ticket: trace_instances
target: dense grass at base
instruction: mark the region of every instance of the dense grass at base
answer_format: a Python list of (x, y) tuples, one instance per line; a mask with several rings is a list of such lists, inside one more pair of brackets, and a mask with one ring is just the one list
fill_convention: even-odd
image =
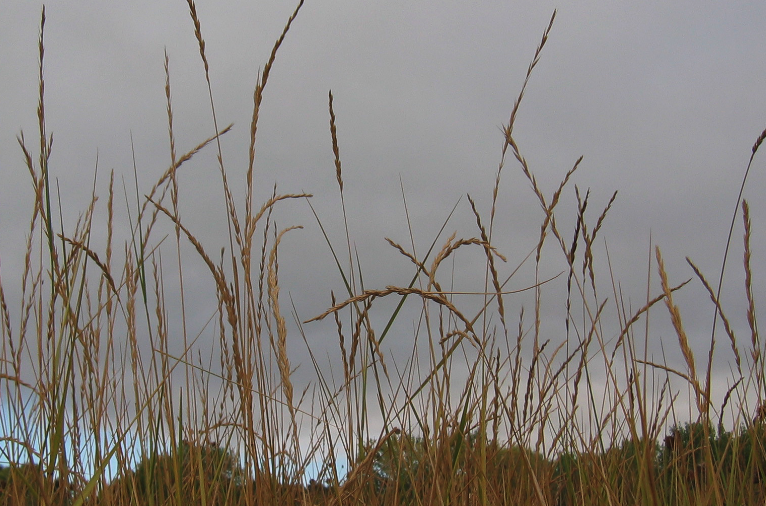
[[(553, 460), (526, 448), (489, 444), (485, 446), (488, 478), (487, 501), (492, 504), (635, 504), (641, 498), (661, 504), (699, 504), (713, 502), (711, 488), (718, 485), (725, 494), (724, 504), (761, 504), (766, 498), (766, 459), (761, 445), (766, 435), (762, 424), (733, 433), (696, 423), (673, 428), (662, 446), (655, 441), (628, 441), (603, 453), (590, 452), (566, 453)], [(109, 482), (86, 501), (95, 504), (251, 504), (256, 497), (259, 504), (331, 504), (362, 501), (371, 504), (406, 504), (429, 503), (472, 504), (477, 502), (479, 478), (475, 474), (480, 467), (476, 434), (470, 435), (456, 466), (450, 465), (458, 437), (451, 436), (448, 447), (433, 448), (421, 437), (397, 434), (375, 449), (369, 466), (341, 484), (291, 481), (249, 475), (240, 465), (235, 455), (223, 448), (183, 441), (170, 452), (145, 458), (132, 470)], [(0, 468), (0, 488), (4, 504), (37, 504), (48, 501), (54, 504), (72, 504), (80, 491), (65, 479), (48, 479), (41, 465), (25, 464)], [(711, 475), (703, 454), (709, 449), (712, 453), (715, 472)]]
[[(644, 306), (631, 312), (613, 302), (621, 297), (611, 278), (602, 279), (597, 237), (615, 200), (614, 194), (593, 218), (590, 194), (575, 190), (576, 209), (561, 212), (558, 205), (581, 161), (577, 160), (552, 194), (542, 190), (514, 137), (514, 123), (525, 89), (553, 26), (553, 18), (536, 50), (507, 125), (488, 216), (468, 197), (475, 235), (447, 238), (436, 230), (431, 248), (422, 257), (392, 241), (388, 242), (413, 265), (410, 284), (365, 291), (350, 236), (345, 244), (322, 243), (334, 261), (347, 293), (332, 295), (332, 306), (323, 314), (289, 327), (278, 278), (281, 240), (292, 228), (277, 229), (273, 215), (287, 201), (309, 201), (308, 193), (276, 194), (260, 205), (254, 202), (253, 165), (260, 107), (277, 52), (301, 6), (301, 1), (276, 44), (255, 88), (248, 167), (244, 181), (230, 181), (218, 140), (230, 127), (219, 128), (211, 90), (210, 103), (215, 133), (187, 153), (176, 152), (169, 70), (165, 84), (171, 164), (149, 191), (128, 206), (129, 237), (117, 238), (114, 173), (101, 205), (94, 198), (73, 230), (63, 230), (48, 164), (52, 141), (44, 119), (44, 10), (40, 33), (39, 136), (35, 142), (20, 134), (19, 143), (34, 187), (18, 313), (13, 315), (5, 296), (12, 291), (0, 281), (0, 387), (4, 460), (11, 464), (0, 469), (0, 502), (7, 504), (369, 504), (757, 504), (766, 500), (764, 369), (752, 289), (749, 210), (742, 202), (743, 249), (749, 342), (739, 342), (718, 299), (719, 289), (691, 264), (717, 312), (717, 336), (735, 358), (726, 396), (714, 399), (710, 358), (706, 364), (693, 354), (673, 294), (689, 287), (669, 282), (659, 247), (651, 264), (661, 286), (650, 285)], [(512, 315), (507, 284), (516, 271), (493, 243), (499, 185), (508, 160), (520, 167), (543, 211), (538, 244), (517, 266), (532, 265), (531, 306)], [(219, 259), (209, 254), (220, 246), (203, 244), (179, 217), (176, 171), (201, 150), (217, 150), (230, 250)], [(220, 351), (216, 368), (199, 360), (198, 329), (186, 329), (183, 250), (190, 247), (207, 272), (219, 306), (212, 322)], [(549, 338), (541, 321), (548, 281), (540, 274), (551, 255), (565, 263), (566, 335)], [(670, 315), (683, 364), (653, 363), (642, 341), (647, 317), (661, 310)], [(449, 273), (457, 250), (474, 253), (486, 267), (482, 290), (471, 292), (474, 303), (463, 305)], [(333, 321), (342, 370), (328, 371), (304, 335), (304, 326), (319, 320)], [(404, 304), (417, 310), (410, 360), (394, 361), (382, 342), (402, 317)], [(316, 377), (306, 390), (295, 388), (287, 339), (306, 341)], [(328, 119), (344, 227), (348, 222), (336, 118), (330, 93)], [(184, 354), (174, 356), (169, 347), (170, 305), (182, 307)], [(210, 80), (201, 23), (192, 0), (188, 3), (208, 87)], [(105, 244), (97, 249), (93, 222), (98, 212), (107, 224)], [(387, 319), (375, 312), (381, 299), (398, 301)], [(692, 407), (689, 421), (674, 423), (677, 403)], [(176, 257), (177, 273), (163, 270), (162, 254)], [(165, 280), (179, 280), (179, 293), (166, 292)], [(765, 135), (761, 133), (752, 149), (751, 164)], [(244, 202), (235, 199), (234, 185), (245, 190)], [(323, 463), (315, 477), (306, 474), (317, 462)], [(573, 230), (559, 230), (562, 222), (574, 223)], [(728, 429), (721, 422), (725, 413), (733, 423)], [(318, 216), (316, 226), (324, 232), (326, 225)]]

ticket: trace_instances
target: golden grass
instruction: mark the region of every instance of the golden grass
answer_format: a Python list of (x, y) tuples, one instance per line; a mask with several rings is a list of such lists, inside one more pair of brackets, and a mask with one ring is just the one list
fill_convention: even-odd
[[(723, 323), (736, 366), (718, 411), (711, 390), (716, 332), (714, 326), (703, 380), (674, 295), (690, 281), (672, 286), (658, 246), (648, 268), (646, 302), (637, 310), (627, 310), (607, 254), (604, 261), (595, 241), (617, 197), (615, 191), (593, 223), (587, 210), (596, 197), (575, 187), (574, 233), (559, 229), (560, 203), (583, 159), (578, 158), (548, 199), (513, 135), (517, 111), (553, 26), (555, 11), (535, 52), (503, 133), (505, 140), (494, 184), (488, 221), (479, 210), (481, 200), (468, 196), (475, 234), (441, 238), (451, 213), (424, 255), (406, 247), (388, 238), (389, 245), (415, 267), (410, 284), (366, 289), (349, 230), (333, 93), (328, 93), (329, 128), (346, 238), (344, 261), (326, 234), (325, 223), (315, 215), (346, 291), (341, 298), (331, 291), (329, 309), (302, 322), (295, 307), (289, 326), (279, 277), (279, 253), (290, 227), (276, 229), (274, 213), (289, 201), (310, 202), (309, 193), (272, 194), (259, 208), (255, 207), (253, 173), (258, 120), (265, 88), (278, 51), (304, 2), (297, 3), (254, 87), (243, 214), (231, 189), (220, 140), (232, 127), (219, 129), (201, 23), (193, 0), (187, 2), (205, 74), (214, 134), (179, 156), (174, 127), (169, 56), (164, 59), (170, 165), (142, 199), (128, 204), (129, 237), (116, 238), (114, 172), (110, 173), (103, 252), (92, 239), (94, 215), (99, 212), (96, 192), (72, 231), (65, 230), (53, 202), (48, 162), (53, 139), (46, 131), (43, 76), (45, 11), (41, 14), (38, 118), (40, 156), (34, 156), (22, 132), (18, 139), (34, 188), (18, 314), (9, 307), (7, 286), (0, 280), (0, 378), (2, 457), (13, 464), (0, 470), (0, 501), (4, 504), (336, 504), (756, 504), (765, 500), (766, 460), (763, 392), (766, 387), (754, 292), (749, 206), (743, 200), (746, 318), (751, 337), (744, 355), (719, 296), (724, 273), (715, 289), (688, 259)], [(178, 169), (215, 141), (229, 235), (228, 251), (216, 258), (179, 215)], [(506, 257), (493, 243), (501, 178), (509, 147), (542, 209), (540, 233), (525, 259)], [(209, 272), (218, 307), (208, 322), (212, 330), (190, 328), (184, 272), (192, 260), (181, 253), (187, 241)], [(540, 279), (549, 235), (566, 274), (564, 329), (551, 334), (542, 318), (553, 278)], [(684, 363), (683, 369), (648, 353), (648, 319), (664, 301)], [(325, 365), (321, 350), (307, 339), (303, 327), (333, 315), (341, 371)], [(485, 271), (482, 290), (468, 291), (455, 286), (456, 251), (479, 252)], [(289, 344), (300, 336), (308, 348), (315, 377), (302, 391), (296, 384)], [(390, 332), (401, 332), (404, 305), (416, 312), (407, 360), (383, 343)], [(174, 228), (178, 292), (170, 288), (162, 254), (169, 246), (154, 238), (163, 224)], [(509, 294), (532, 293), (533, 316), (522, 306), (514, 317)], [(531, 258), (534, 278), (522, 288), (506, 288)], [(170, 353), (175, 325), (182, 330), (182, 354)], [(378, 304), (382, 298), (399, 300), (388, 318)], [(219, 354), (212, 357), (202, 343), (212, 331)], [(754, 144), (743, 186), (756, 152), (766, 136), (765, 130)], [(683, 402), (690, 404), (687, 424), (677, 419)], [(169, 306), (181, 306), (180, 322), (171, 318)], [(654, 267), (659, 275), (660, 291), (649, 281)], [(608, 283), (602, 282), (601, 262), (607, 262)], [(734, 414), (728, 430), (722, 422), (727, 413)], [(637, 326), (647, 324), (643, 339)]]

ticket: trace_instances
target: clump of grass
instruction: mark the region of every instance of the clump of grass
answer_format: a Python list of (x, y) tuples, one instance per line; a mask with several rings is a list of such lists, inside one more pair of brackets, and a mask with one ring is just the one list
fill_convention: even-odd
[[(716, 412), (711, 390), (715, 327), (703, 380), (673, 294), (689, 282), (670, 283), (659, 247), (654, 251), (660, 287), (647, 281), (647, 302), (637, 311), (627, 311), (607, 258), (602, 260), (595, 241), (617, 197), (613, 193), (593, 221), (590, 212), (597, 198), (575, 186), (576, 210), (560, 211), (560, 203), (583, 159), (577, 159), (548, 197), (514, 137), (515, 121), (527, 86), (552, 30), (555, 12), (535, 52), (503, 133), (504, 141), (486, 219), (480, 198), (467, 197), (476, 230), (443, 238), (457, 203), (423, 255), (409, 248), (390, 238), (391, 252), (413, 266), (409, 285), (366, 288), (347, 222), (354, 216), (346, 207), (337, 118), (329, 92), (329, 130), (347, 244), (337, 247), (325, 232), (329, 224), (313, 212), (347, 293), (328, 293), (330, 307), (324, 312), (288, 327), (279, 277), (279, 252), (286, 234), (299, 226), (276, 229), (274, 214), (290, 201), (311, 202), (307, 193), (272, 194), (256, 211), (253, 172), (260, 108), (278, 51), (304, 2), (297, 4), (255, 85), (243, 208), (232, 191), (220, 141), (232, 126), (219, 129), (202, 26), (193, 0), (187, 0), (208, 88), (213, 135), (179, 155), (174, 128), (169, 56), (164, 54), (170, 165), (143, 198), (135, 178), (136, 202), (128, 204), (129, 236), (116, 238), (114, 172), (109, 175), (106, 208), (106, 243), (95, 247), (96, 173), (91, 201), (72, 231), (64, 228), (49, 165), (53, 140), (44, 121), (44, 8), (39, 39), (39, 155), (34, 155), (22, 132), (18, 139), (33, 185), (33, 199), (17, 315), (11, 313), (0, 277), (2, 420), (3, 458), (12, 464), (0, 470), (0, 500), (5, 504), (514, 504), (752, 504), (764, 501), (764, 377), (751, 263), (749, 207), (743, 200), (745, 285), (750, 349), (744, 355), (719, 298), (723, 274), (716, 292), (690, 260), (725, 329), (736, 365), (732, 384)], [(179, 215), (179, 169), (211, 143), (216, 147), (229, 235), (228, 253), (216, 259)], [(540, 236), (524, 259), (507, 258), (493, 243), (499, 191), (509, 149), (542, 208)], [(218, 307), (211, 318), (220, 351), (218, 368), (203, 359), (202, 330), (189, 328), (184, 282), (186, 242), (208, 270)], [(685, 368), (652, 359), (636, 327), (663, 301), (678, 339)], [(305, 337), (303, 326), (333, 316), (342, 372), (329, 370)], [(456, 251), (479, 254), (485, 266), (482, 292), (464, 292), (444, 266), (457, 270)], [(384, 340), (402, 317), (404, 304), (417, 310), (409, 359), (396, 361)], [(315, 382), (303, 391), (296, 390), (287, 342), (299, 333), (309, 349)], [(551, 337), (543, 327), (543, 295), (555, 291), (565, 300), (562, 337)], [(175, 247), (179, 291), (166, 290), (162, 251)], [(540, 277), (550, 249), (559, 257), (565, 286)], [(675, 420), (680, 391), (671, 375), (686, 386), (693, 415), (685, 423)], [(169, 342), (172, 324), (182, 329), (183, 353), (172, 355)], [(175, 230), (175, 246), (163, 245), (155, 230), (164, 224)], [(512, 294), (530, 292), (532, 310), (511, 306)], [(508, 287), (530, 263), (532, 275), (520, 290)], [(378, 326), (380, 299), (399, 300)], [(167, 305), (178, 296), (181, 321), (171, 321)], [(575, 217), (572, 232), (561, 228), (561, 212)], [(316, 478), (306, 479), (311, 462), (323, 462)], [(725, 430), (722, 417), (733, 412), (735, 427)], [(606, 288), (599, 262), (607, 263)], [(754, 144), (750, 164), (765, 136)], [(463, 303), (468, 295), (482, 303)]]

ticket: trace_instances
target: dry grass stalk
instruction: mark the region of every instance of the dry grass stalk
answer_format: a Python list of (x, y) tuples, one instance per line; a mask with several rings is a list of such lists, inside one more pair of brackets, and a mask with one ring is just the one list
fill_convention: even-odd
[(303, 228), (298, 226), (294, 226), (285, 229), (280, 232), (274, 242), (269, 259), (268, 272), (268, 293), (274, 317), (277, 323), (277, 362), (287, 404), (291, 417), (296, 438), (297, 438), (297, 428), (295, 425), (295, 412), (293, 404), (293, 387), (290, 377), (290, 366), (286, 346), (287, 330), (285, 321), (280, 312), (279, 299), (279, 288), (277, 270), (277, 249), (285, 233), (291, 230)]
[(598, 233), (602, 226), (606, 216), (613, 204), (617, 195), (617, 191), (615, 191), (599, 217), (593, 230), (589, 234), (588, 232), (586, 223), (583, 220), (583, 237), (585, 244), (585, 249), (582, 268), (584, 276), (586, 273), (586, 269), (589, 275), (592, 287), (595, 290), (596, 283), (593, 262), (593, 244)]
[[(428, 270), (424, 264), (418, 260), (415, 255), (408, 252), (400, 245), (394, 241), (389, 238), (384, 238), (391, 246), (397, 250), (404, 256), (411, 260), (413, 264), (417, 266), (419, 271), (424, 273), (428, 273)], [(454, 237), (455, 233), (452, 237)]]
[(742, 204), (744, 228), (744, 259), (745, 281), (745, 291), (747, 298), (748, 305), (747, 314), (747, 319), (751, 332), (751, 337), (753, 368), (759, 381), (759, 385), (761, 385), (761, 349), (757, 325), (756, 314), (752, 283), (751, 254), (750, 244), (751, 234), (751, 225), (749, 209), (747, 201), (743, 199)]
[[(428, 291), (433, 286), (437, 292), (444, 293), (455, 293), (453, 292), (445, 292), (435, 279), (437, 270), (441, 263), (456, 251), (459, 247), (470, 245), (478, 245), (483, 246), (490, 256), (494, 255), (498, 256), (501, 260), (506, 261), (506, 258), (494, 248), (488, 245), (484, 239), (473, 238), (465, 239), (459, 239), (453, 243), (456, 234), (453, 234), (434, 258), (430, 270), (425, 271), (429, 274), (429, 280), (426, 289), (423, 291)], [(495, 295), (502, 295), (502, 288), (498, 283), (495, 287), (499, 290), (495, 292), (489, 292)], [(406, 255), (414, 260), (414, 256)], [(399, 245), (392, 244), (396, 247)]]
[[(252, 225), (249, 219), (252, 214), (253, 194), (253, 176), (255, 156), (255, 147), (260, 110), (263, 97), (263, 92), (268, 81), (271, 69), (276, 59), (276, 55), (279, 48), (283, 42), (293, 22), (297, 16), (305, 0), (300, 0), (298, 5), (288, 20), (282, 32), (273, 47), (270, 57), (258, 79), (253, 94), (253, 109), (250, 127), (250, 141), (248, 149), (248, 167), (246, 177), (246, 188), (247, 188), (245, 200), (246, 216), (246, 227)], [(245, 235), (252, 238), (252, 233), (246, 228)], [(245, 244), (249, 247), (250, 243), (246, 241)]]
[(721, 306), (719, 301), (716, 297), (714, 292), (711, 286), (698, 267), (687, 257), (687, 262), (691, 267), (704, 286), (717, 310), (718, 314), (721, 318), (726, 332), (729, 338), (730, 344), (735, 357), (735, 362), (740, 373), (742, 372), (740, 354), (735, 334), (732, 327)]
[(332, 147), (335, 160), (336, 174), (336, 179), (338, 183), (341, 194), (343, 193), (343, 183), (341, 165), (337, 136), (336, 124), (335, 123), (336, 120), (333, 108), (333, 96), (330, 90), (329, 97), (330, 127), (332, 142)]
[(678, 337), (680, 348), (689, 371), (689, 375), (685, 377), (695, 391), (697, 406), (701, 413), (705, 412), (702, 400), (700, 387), (697, 375), (694, 357), (693, 353), (689, 345), (689, 341), (683, 326), (679, 309), (674, 303), (663, 261), (659, 247), (657, 247), (655, 251), (662, 287), (665, 294), (665, 303), (671, 317), (671, 321)]
[(303, 322), (307, 323), (321, 320), (330, 314), (338, 311), (351, 304), (381, 297), (393, 294), (404, 295), (409, 295), (413, 294), (418, 295), (424, 299), (431, 300), (445, 307), (452, 314), (464, 323), (475, 344), (480, 348), (481, 346), (473, 332), (473, 325), (453, 304), (442, 295), (436, 292), (429, 292), (418, 289), (388, 286), (383, 290), (366, 290), (361, 294), (350, 298), (343, 302), (337, 304), (323, 313)]
[(485, 228), (482, 223), (480, 215), (473, 200), (469, 194), (468, 198), (480, 232), (482, 241), (487, 259), (487, 263), (491, 278), (496, 294), (498, 306), (498, 310), (501, 320), (502, 327), (506, 329), (505, 316), (505, 310), (502, 295), (502, 288), (499, 281), (496, 267), (495, 266), (493, 252), (489, 242), (489, 237)]

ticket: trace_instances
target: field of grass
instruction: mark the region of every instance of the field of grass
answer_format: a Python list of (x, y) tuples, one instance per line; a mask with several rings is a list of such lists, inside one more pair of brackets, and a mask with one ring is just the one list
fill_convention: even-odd
[[(712, 282), (690, 262), (695, 280), (668, 280), (660, 248), (652, 251), (643, 306), (628, 310), (614, 281), (599, 270), (610, 262), (597, 243), (616, 194), (594, 213), (590, 198), (569, 183), (581, 160), (577, 160), (552, 194), (541, 189), (514, 137), (514, 122), (527, 85), (547, 41), (555, 13), (537, 48), (507, 124), (488, 216), (468, 197), (476, 232), (470, 237), (447, 236), (439, 229), (426, 254), (390, 240), (390, 246), (413, 266), (410, 284), (366, 290), (351, 238), (339, 245), (328, 239), (316, 249), (331, 254), (346, 291), (334, 294), (328, 311), (302, 322), (279, 289), (280, 242), (294, 227), (278, 228), (273, 214), (288, 200), (312, 202), (309, 193), (274, 194), (267, 202), (254, 202), (253, 168), (260, 107), (279, 48), (301, 8), (301, 1), (276, 43), (254, 91), (248, 167), (244, 180), (233, 180), (225, 165), (220, 139), (230, 128), (219, 126), (212, 90), (209, 105), (217, 133), (184, 154), (176, 151), (170, 76), (166, 60), (167, 118), (171, 164), (148, 192), (131, 203), (123, 219), (116, 214), (123, 197), (112, 172), (108, 193), (89, 203), (74, 229), (63, 230), (56, 186), (47, 169), (53, 139), (46, 130), (44, 92), (44, 11), (40, 29), (39, 135), (33, 140), (20, 134), (19, 143), (34, 189), (21, 285), (11, 290), (0, 276), (0, 414), (1, 460), (11, 464), (0, 469), (0, 500), (4, 504), (258, 504), (477, 504), (611, 505), (616, 504), (763, 504), (766, 499), (766, 379), (752, 286), (748, 203), (736, 203), (745, 238), (730, 237), (726, 255), (743, 259), (748, 337), (740, 341), (718, 300), (724, 276)], [(229, 242), (219, 257), (217, 245), (202, 244), (179, 216), (176, 171), (203, 149), (217, 152)], [(544, 213), (537, 246), (523, 259), (506, 258), (491, 240), (500, 225), (496, 207), (503, 172), (521, 169)], [(689, 282), (705, 288), (717, 312), (708, 357), (694, 356), (674, 296)], [(188, 328), (182, 249), (192, 245), (217, 295), (217, 311), (206, 329)], [(566, 314), (557, 333), (548, 332), (542, 317), (549, 287), (544, 262), (553, 256), (565, 262)], [(660, 362), (647, 350), (649, 316), (658, 313), (670, 316), (683, 365)], [(484, 290), (467, 294), (453, 284), (458, 249), (481, 259)], [(342, 214), (337, 220), (348, 232), (339, 137), (331, 92), (328, 97), (329, 147), (333, 152)], [(295, 388), (288, 342), (304, 341), (315, 377), (308, 387)], [(532, 266), (536, 281), (524, 288), (533, 304), (512, 314), (510, 280), (521, 265)], [(734, 356), (727, 391), (719, 398), (713, 389), (713, 361), (718, 347)], [(334, 322), (337, 338), (329, 352), (306, 339), (303, 327), (319, 320)], [(412, 328), (412, 348), (405, 362), (391, 356), (385, 338), (402, 328)], [(187, 0), (209, 90), (210, 79), (201, 22), (192, 0)], [(182, 326), (185, 354), (170, 353), (171, 326)], [(107, 222), (105, 247), (92, 247), (93, 223)], [(203, 357), (211, 330), (217, 335), (216, 356)], [(176, 257), (178, 272), (163, 271), (162, 254)], [(575, 194), (576, 209), (559, 210), (564, 193)], [(128, 220), (130, 236), (120, 239), (116, 221)], [(340, 357), (335, 371), (324, 363), (327, 352)], [(8, 304), (7, 293), (21, 293), (18, 305)], [(170, 278), (179, 283), (179, 292), (165, 290)], [(766, 133), (752, 146), (751, 164)], [(182, 307), (179, 323), (168, 307)], [(326, 224), (318, 217), (314, 225), (324, 233)], [(245, 189), (242, 202), (231, 188)]]

